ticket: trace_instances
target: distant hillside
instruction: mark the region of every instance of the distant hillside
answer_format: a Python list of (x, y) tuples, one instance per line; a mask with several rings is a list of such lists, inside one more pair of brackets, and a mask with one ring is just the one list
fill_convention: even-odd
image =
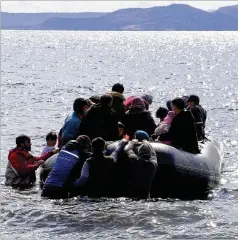
[[(191, 31), (203, 31), (238, 30), (238, 19), (231, 14), (225, 13), (219, 10), (214, 12), (208, 12), (183, 4), (173, 4), (168, 6), (155, 7), (142, 9), (143, 8), (138, 8), (122, 9), (111, 13), (105, 14), (101, 13), (101, 16), (96, 16), (84, 18), (79, 18), (75, 15), (69, 14), (70, 18), (67, 18), (65, 13), (64, 17), (57, 15), (46, 20), (42, 23), (25, 26), (19, 24), (19, 25), (10, 28), (17, 29), (48, 30), (69, 30), (108, 31), (134, 30), (141, 31), (156, 31), (173, 30), (180, 31), (178, 30)], [(233, 8), (229, 6), (230, 10)], [(237, 6), (233, 7), (237, 9)]]
[(31, 26), (38, 25), (49, 19), (54, 17), (67, 18), (90, 18), (103, 16), (105, 13), (88, 12), (78, 13), (13, 13), (1, 12), (1, 27), (3, 28), (7, 28), (17, 26)]
[(216, 11), (219, 12), (224, 13), (229, 15), (238, 19), (238, 5), (233, 5), (235, 6), (229, 6), (220, 8)]

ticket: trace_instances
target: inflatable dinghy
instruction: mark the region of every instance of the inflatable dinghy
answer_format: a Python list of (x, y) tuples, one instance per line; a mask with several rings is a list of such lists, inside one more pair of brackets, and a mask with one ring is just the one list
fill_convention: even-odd
[[(204, 143), (201, 143), (201, 154), (192, 154), (175, 148), (171, 146), (156, 142), (151, 143), (151, 144), (157, 155), (158, 168), (153, 182), (150, 196), (153, 198), (168, 198), (191, 199), (206, 199), (208, 192), (219, 184), (221, 176), (222, 158), (223, 153), (222, 148), (218, 142), (213, 140), (208, 140)], [(107, 151), (109, 155), (114, 150), (118, 143), (115, 142), (107, 147)], [(119, 162), (121, 161), (125, 162), (127, 160), (121, 158), (125, 158), (125, 153), (119, 157)]]
[[(209, 140), (200, 144), (201, 148), (201, 154), (192, 154), (175, 148), (171, 146), (156, 142), (152, 142), (151, 144), (157, 155), (158, 168), (153, 182), (150, 194), (151, 198), (175, 198), (187, 200), (194, 199), (206, 199), (209, 191), (218, 185), (221, 177), (223, 149), (217, 141), (212, 140), (212, 141)], [(114, 192), (115, 197), (123, 197), (127, 196), (127, 190), (129, 183), (127, 155), (123, 152), (119, 154), (115, 179), (116, 178)], [(43, 183), (52, 169), (58, 155), (59, 154), (55, 154), (44, 163), (44, 168), (41, 168), (40, 177), (42, 187)], [(117, 146), (118, 142), (113, 142), (106, 148), (107, 155), (111, 154)]]

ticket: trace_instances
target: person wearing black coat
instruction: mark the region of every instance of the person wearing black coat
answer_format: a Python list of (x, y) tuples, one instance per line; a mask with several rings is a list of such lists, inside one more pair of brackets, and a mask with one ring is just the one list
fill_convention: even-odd
[(175, 116), (173, 119), (168, 133), (160, 135), (160, 139), (161, 141), (165, 140), (169, 140), (171, 141), (171, 145), (177, 148), (183, 149), (185, 151), (192, 153), (199, 153), (198, 141), (194, 117), (190, 111), (186, 111), (184, 110), (185, 104), (183, 99), (179, 98), (175, 98), (172, 102), (172, 106), (174, 113), (175, 111)]
[(189, 106), (189, 108), (188, 108), (191, 112), (195, 120), (197, 135), (198, 136), (198, 140), (203, 140), (205, 137), (205, 133), (204, 128), (205, 130), (205, 124), (207, 116), (207, 112), (206, 111), (199, 103), (200, 101), (199, 97), (195, 95), (191, 95), (188, 99), (187, 101)]
[(109, 95), (102, 95), (100, 98), (100, 103), (98, 104), (93, 105), (84, 115), (81, 122), (80, 127), (80, 135), (87, 135), (92, 140), (97, 137), (101, 137), (102, 138), (106, 141), (114, 141), (118, 139), (119, 132), (118, 127), (118, 123), (115, 111), (111, 108), (112, 101), (112, 97)]
[(79, 189), (84, 186), (87, 190), (87, 196), (96, 198), (103, 197), (110, 197), (114, 196), (114, 189), (113, 182), (115, 171), (115, 166), (117, 162), (118, 158), (118, 154), (123, 151), (125, 146), (129, 142), (126, 140), (121, 140), (116, 148), (110, 156), (106, 156), (104, 151), (106, 146), (106, 142), (102, 138), (98, 137), (92, 141), (92, 149), (93, 155), (89, 158), (87, 160), (83, 165), (80, 178), (74, 183), (75, 189)]
[(122, 121), (124, 117), (125, 113), (125, 107), (124, 103), (125, 99), (124, 94), (123, 96), (124, 89), (123, 85), (119, 83), (113, 84), (112, 91), (108, 93), (108, 94), (112, 96), (113, 101), (112, 102), (112, 108), (116, 113), (117, 119), (118, 121)]
[(137, 97), (133, 99), (130, 109), (126, 112), (123, 122), (126, 128), (126, 132), (128, 136), (132, 139), (134, 135), (137, 130), (142, 130), (146, 132), (150, 135), (154, 133), (156, 126), (155, 122), (150, 112), (146, 110), (146, 107), (143, 100), (139, 97)]
[(125, 108), (124, 103), (123, 103), (125, 99), (123, 94), (115, 92), (112, 92), (108, 93), (112, 96), (113, 100), (112, 105), (112, 109), (115, 111), (117, 119), (119, 122), (123, 120), (125, 113)]

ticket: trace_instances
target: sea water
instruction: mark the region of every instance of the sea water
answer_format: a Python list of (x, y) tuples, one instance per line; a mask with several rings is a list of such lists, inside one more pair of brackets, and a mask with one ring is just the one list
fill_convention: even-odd
[[(0, 229), (1, 239), (65, 239), (108, 238), (135, 239), (148, 238), (152, 239), (179, 238), (233, 238), (238, 237), (238, 89), (238, 32), (87, 32), (47, 31), (2, 31), (1, 45), (2, 49), (1, 64), (1, 222)], [(72, 104), (75, 98), (102, 94), (110, 91), (112, 85), (117, 82), (124, 83), (126, 96), (148, 93), (153, 95), (154, 100), (150, 110), (154, 116), (156, 109), (161, 106), (165, 106), (166, 100), (183, 95), (196, 94), (200, 97), (202, 106), (209, 112), (205, 131), (224, 144), (224, 167), (220, 186), (214, 190), (208, 201), (155, 200), (134, 202), (123, 198), (107, 201), (95, 201), (85, 198), (75, 198), (67, 200), (43, 200), (40, 196), (39, 185), (28, 191), (14, 190), (3, 185), (8, 153), (9, 149), (15, 147), (15, 137), (23, 132), (32, 138), (32, 153), (38, 156), (44, 147), (46, 134), (52, 130), (59, 131), (66, 116), (72, 112)]]

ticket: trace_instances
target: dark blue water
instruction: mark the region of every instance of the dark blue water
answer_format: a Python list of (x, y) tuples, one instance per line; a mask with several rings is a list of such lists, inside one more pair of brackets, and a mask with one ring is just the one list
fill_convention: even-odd
[[(238, 238), (238, 232), (238, 90), (237, 86), (238, 80), (238, 32), (232, 32), (73, 32), (41, 31), (2, 31), (1, 90), (1, 220), (0, 230), (1, 239), (11, 238), (24, 239), (42, 239), (109, 238), (159, 238)], [(73, 100), (78, 96), (86, 97), (107, 92), (115, 82), (123, 82), (126, 96), (134, 94), (150, 93), (155, 97), (151, 109), (154, 113), (157, 107), (165, 105), (167, 99), (186, 94), (199, 94), (202, 105), (208, 110), (207, 131), (224, 145), (224, 171), (221, 184), (214, 192), (212, 200), (202, 201), (190, 201), (168, 200), (134, 202), (126, 199), (118, 199), (110, 201), (93, 201), (77, 198), (64, 201), (53, 201), (41, 199), (38, 184), (34, 189), (21, 192), (3, 186), (8, 152), (10, 148), (15, 146), (15, 137), (24, 132), (32, 137), (32, 153), (39, 156), (45, 141), (45, 135), (51, 130), (59, 130), (67, 114), (71, 112)]]

